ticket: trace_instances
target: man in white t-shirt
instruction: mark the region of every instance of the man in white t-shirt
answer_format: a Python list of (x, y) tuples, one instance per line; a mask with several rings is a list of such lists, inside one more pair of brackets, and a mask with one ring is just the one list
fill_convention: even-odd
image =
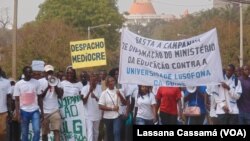
[[(42, 140), (44, 141), (48, 141), (48, 135), (50, 131), (53, 131), (55, 141), (60, 141), (60, 135), (59, 133), (61, 125), (61, 118), (59, 110), (58, 98), (61, 98), (63, 93), (63, 91), (60, 87), (60, 81), (53, 76), (54, 71), (54, 67), (51, 65), (46, 65), (44, 68), (45, 73), (45, 77), (40, 79), (39, 80), (40, 84), (40, 88), (42, 91), (43, 103), (44, 115), (44, 119), (42, 123)], [(48, 80), (49, 78), (51, 83), (48, 83)]]
[(0, 126), (1, 124), (0, 133), (0, 139), (1, 141), (5, 141), (6, 139), (6, 135), (7, 119), (8, 114), (7, 110), (8, 112), (7, 103), (7, 98), (8, 90), (11, 88), (10, 81), (4, 78), (4, 76), (2, 74), (2, 70), (0, 67), (0, 97), (1, 95), (0, 102)]
[[(33, 132), (34, 134), (33, 141), (39, 141), (40, 139), (40, 116), (43, 117), (43, 104), (41, 94), (41, 92), (38, 80), (33, 79), (32, 76), (32, 68), (29, 66), (25, 66), (23, 69), (24, 79), (21, 80), (16, 83), (14, 90), (15, 101), (16, 105), (15, 117), (19, 122), (21, 118), (21, 131), (22, 141), (28, 141), (29, 129), (29, 124), (31, 121), (32, 125)], [(41, 113), (40, 114), (39, 107), (41, 111)]]
[(94, 72), (93, 71), (90, 75), (90, 81), (87, 85), (82, 88), (81, 93), (83, 101), (85, 114), (85, 118), (87, 135), (87, 140), (90, 141), (96, 141), (98, 140), (99, 130), (99, 126), (102, 114), (102, 112), (99, 108), (98, 102), (101, 94), (102, 92), (101, 85), (98, 85), (98, 74)]

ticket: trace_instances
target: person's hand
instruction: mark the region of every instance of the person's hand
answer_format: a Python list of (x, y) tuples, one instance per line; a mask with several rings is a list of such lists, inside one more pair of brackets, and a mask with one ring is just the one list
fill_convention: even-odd
[(228, 90), (230, 90), (230, 88), (225, 82), (221, 82), (222, 87)]
[(126, 111), (123, 115), (123, 118), (126, 119), (127, 119), (129, 115)]
[(16, 109), (13, 115), (13, 120), (19, 122), (21, 121), (20, 116), (20, 115), (19, 111), (16, 111)]
[(122, 96), (120, 92), (121, 91), (117, 89), (116, 93), (120, 98)]
[(183, 110), (180, 110), (178, 114), (179, 119), (182, 121), (184, 120)]
[(225, 113), (229, 113), (229, 108), (225, 105), (224, 107), (223, 105), (223, 109)]
[(119, 107), (120, 106), (114, 106), (113, 109), (113, 111), (117, 111), (118, 113)]
[(89, 92), (92, 93), (94, 89), (93, 85), (90, 85), (90, 87)]
[(97, 102), (98, 100), (98, 99), (93, 92), (92, 94), (91, 92), (91, 98), (94, 98)]
[(45, 121), (44, 120), (44, 114), (45, 113), (41, 112), (40, 117), (41, 122)]
[(153, 122), (155, 125), (158, 124), (158, 120), (156, 116), (154, 119), (153, 117)]

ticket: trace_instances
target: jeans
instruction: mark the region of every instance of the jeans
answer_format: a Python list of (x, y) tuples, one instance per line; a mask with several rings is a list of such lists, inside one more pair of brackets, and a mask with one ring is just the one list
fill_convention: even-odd
[(121, 121), (119, 117), (118, 117), (114, 119), (104, 119), (104, 123), (106, 127), (106, 131), (107, 139), (109, 141), (121, 141)]
[(136, 125), (154, 125), (153, 120), (148, 120), (138, 117), (136, 117)]
[(240, 112), (239, 117), (239, 124), (242, 125), (250, 125), (250, 113), (242, 112)]
[(34, 111), (32, 112), (28, 112), (21, 110), (21, 131), (22, 141), (30, 141), (28, 140), (29, 128), (29, 124), (31, 120), (34, 135), (33, 137), (33, 141), (39, 141), (40, 139), (40, 114), (39, 110)]

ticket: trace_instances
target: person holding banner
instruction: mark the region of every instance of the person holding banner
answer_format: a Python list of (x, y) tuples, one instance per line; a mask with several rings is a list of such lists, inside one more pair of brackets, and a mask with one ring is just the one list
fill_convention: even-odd
[(50, 82), (49, 84), (48, 82), (51, 76), (52, 78), (54, 74), (54, 67), (51, 65), (46, 65), (44, 68), (45, 73), (45, 77), (38, 80), (40, 83), (40, 87), (42, 91), (43, 102), (44, 112), (44, 119), (42, 122), (42, 140), (44, 141), (48, 141), (48, 133), (49, 135), (50, 131), (53, 131), (54, 135), (54, 141), (60, 141), (60, 133), (59, 133), (61, 125), (61, 116), (59, 110), (58, 98), (61, 98), (63, 93), (63, 91), (60, 87), (60, 81), (57, 77), (57, 84), (54, 85), (56, 86), (51, 86)]
[[(23, 69), (24, 79), (21, 80), (17, 82), (14, 89), (15, 103), (16, 103), (15, 118), (16, 119), (21, 122), (21, 129), (22, 141), (28, 141), (29, 129), (29, 124), (31, 121), (32, 125), (33, 132), (34, 134), (33, 141), (39, 141), (40, 139), (40, 115), (43, 119), (43, 104), (41, 94), (40, 85), (38, 81), (32, 78), (32, 68), (29, 66), (25, 66)], [(40, 107), (41, 112), (40, 114), (39, 109)]]
[(66, 73), (66, 80), (65, 80), (61, 82), (63, 90), (63, 97), (72, 96), (79, 96), (80, 93), (83, 86), (84, 85), (80, 82), (78, 82), (76, 74), (76, 70), (74, 69), (70, 66), (68, 68), (67, 66)]
[(84, 106), (84, 110), (85, 114), (84, 113), (86, 126), (87, 140), (90, 141), (97, 141), (98, 139), (99, 131), (99, 127), (100, 121), (102, 117), (102, 112), (99, 108), (98, 102), (101, 94), (102, 93), (101, 86), (102, 85), (98, 85), (98, 74), (94, 72), (93, 71), (90, 75), (90, 80), (88, 84), (82, 88), (81, 93), (83, 101)]
[(121, 141), (121, 120), (119, 114), (119, 107), (121, 104), (126, 105), (127, 103), (124, 97), (120, 91), (115, 87), (116, 82), (115, 78), (111, 76), (107, 76), (106, 80), (106, 84), (108, 88), (104, 91), (103, 91), (99, 100), (99, 108), (104, 111), (103, 118), (104, 118), (104, 122), (106, 126), (106, 130), (107, 138), (108, 141)]
[(64, 140), (70, 141), (87, 140), (86, 138), (85, 125), (84, 114), (82, 110), (83, 109), (84, 109), (80, 93), (83, 86), (81, 82), (78, 82), (76, 74), (76, 70), (69, 66), (66, 70), (66, 80), (62, 81), (61, 83), (63, 91), (63, 95), (62, 99), (59, 99), (59, 107), (61, 114), (61, 115), (63, 122), (63, 128), (62, 133), (64, 136), (62, 137), (66, 139)]
[(215, 95), (216, 109), (216, 113), (218, 116), (218, 124), (227, 125), (233, 125), (238, 124), (238, 120), (239, 110), (237, 104), (237, 100), (241, 97), (242, 91), (242, 87), (241, 83), (238, 79), (234, 74), (235, 70), (235, 66), (231, 64), (227, 66), (225, 75), (224, 76), (224, 81), (220, 83), (222, 84), (216, 86), (218, 90), (217, 89), (217, 94)]

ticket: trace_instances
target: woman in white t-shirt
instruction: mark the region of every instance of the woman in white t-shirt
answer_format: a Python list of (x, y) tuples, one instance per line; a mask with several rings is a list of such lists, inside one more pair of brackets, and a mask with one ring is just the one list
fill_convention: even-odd
[(139, 89), (138, 94), (135, 99), (135, 113), (134, 115), (135, 119), (135, 123), (138, 125), (152, 125), (157, 122), (157, 121), (156, 102), (154, 94), (152, 94), (150, 86), (147, 86), (139, 85)]
[(115, 88), (115, 83), (116, 83), (115, 79), (111, 76), (107, 76), (106, 80), (106, 84), (108, 88), (104, 91), (102, 93), (99, 100), (99, 108), (104, 111), (103, 114), (104, 123), (106, 126), (106, 130), (107, 140), (110, 141), (121, 141), (121, 118), (120, 120), (118, 109), (119, 111), (119, 105), (124, 104), (122, 105), (126, 105), (127, 104), (125, 98), (119, 90)]
[[(61, 84), (63, 91), (63, 95), (62, 99), (59, 100), (60, 110), (63, 122), (69, 124), (64, 126), (68, 128), (63, 128), (62, 132), (61, 136), (65, 139), (70, 140), (74, 140), (76, 136), (83, 138), (86, 138), (86, 134), (84, 118), (82, 108), (83, 110), (83, 106), (80, 93), (83, 86), (81, 82), (78, 82), (76, 76), (76, 72), (72, 67), (68, 67), (66, 71), (66, 80), (62, 81)], [(81, 131), (83, 132), (73, 130), (73, 126), (76, 122), (77, 124), (77, 128), (82, 129)], [(68, 135), (73, 134), (73, 137)], [(67, 132), (71, 132), (70, 134)]]
[(69, 96), (75, 96), (79, 95), (80, 97), (81, 88), (82, 90), (83, 86), (82, 83), (77, 80), (75, 68), (74, 70), (72, 67), (68, 67), (66, 71), (66, 80), (62, 81), (61, 83), (63, 90), (63, 98)]

